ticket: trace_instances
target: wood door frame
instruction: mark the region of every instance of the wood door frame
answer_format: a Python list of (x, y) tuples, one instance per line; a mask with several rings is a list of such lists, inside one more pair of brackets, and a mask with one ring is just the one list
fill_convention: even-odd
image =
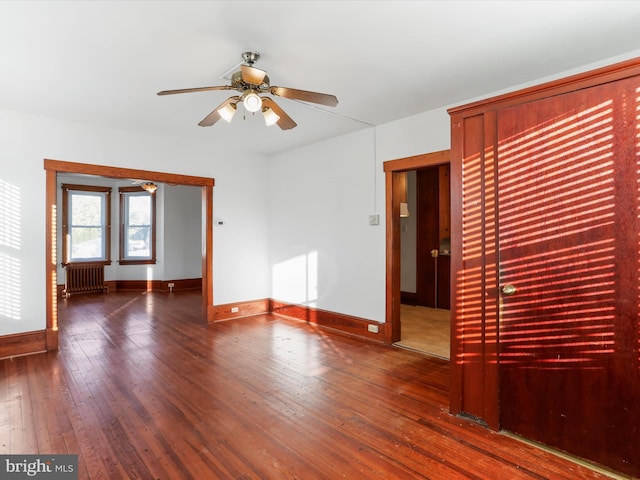
[[(400, 229), (400, 191), (402, 186), (400, 173), (408, 171), (443, 164), (450, 163), (450, 149), (383, 162), (385, 175), (386, 217), (386, 305), (385, 322), (389, 324), (391, 328), (385, 328), (385, 342), (392, 343), (399, 341), (401, 332), (400, 315), (401, 296), (400, 287), (401, 260), (400, 243), (401, 234)], [(452, 183), (454, 173), (452, 169)]]
[(215, 182), (213, 178), (202, 177), (134, 169), (78, 163), (56, 160), (44, 159), (44, 168), (46, 172), (46, 288), (46, 351), (58, 350), (59, 340), (57, 306), (57, 173), (92, 175), (120, 179), (142, 178), (149, 181), (179, 185), (201, 187), (202, 194), (202, 314), (205, 322), (213, 321), (213, 272), (212, 265), (213, 231), (212, 221), (213, 215), (213, 189)]

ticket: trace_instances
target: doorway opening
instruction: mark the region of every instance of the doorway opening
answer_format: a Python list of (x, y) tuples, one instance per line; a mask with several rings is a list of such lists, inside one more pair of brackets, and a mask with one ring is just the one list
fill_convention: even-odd
[(57, 286), (57, 247), (56, 243), (57, 235), (57, 177), (58, 173), (92, 175), (120, 179), (132, 179), (142, 178), (152, 182), (201, 187), (202, 194), (202, 319), (206, 322), (213, 318), (212, 260), (213, 236), (212, 224), (214, 179), (210, 178), (114, 167), (85, 164), (45, 159), (44, 166), (46, 173), (46, 328), (46, 349), (50, 351), (58, 349), (59, 339), (58, 335)]
[(386, 321), (391, 325), (388, 341), (399, 346), (416, 350), (445, 359), (450, 359), (450, 291), (451, 215), (449, 150), (432, 153), (385, 162), (387, 209), (387, 311)]

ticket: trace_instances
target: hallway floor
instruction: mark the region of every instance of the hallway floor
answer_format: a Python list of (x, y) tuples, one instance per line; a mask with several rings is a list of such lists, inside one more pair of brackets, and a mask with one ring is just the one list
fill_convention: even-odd
[(401, 340), (396, 345), (425, 353), (441, 358), (446, 359), (450, 359), (450, 311), (419, 306), (401, 304)]

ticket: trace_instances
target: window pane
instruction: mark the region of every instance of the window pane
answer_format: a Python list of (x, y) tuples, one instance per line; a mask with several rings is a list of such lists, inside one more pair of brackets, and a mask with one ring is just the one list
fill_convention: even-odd
[(103, 195), (97, 195), (72, 193), (71, 197), (71, 224), (75, 226), (98, 226), (102, 225), (103, 211)]
[(127, 261), (145, 263), (155, 263), (155, 228), (154, 224), (155, 210), (155, 196), (143, 191), (124, 188), (120, 189), (121, 209), (123, 218), (121, 234), (120, 254), (122, 263)]
[(151, 200), (150, 195), (139, 196), (137, 195), (131, 195), (129, 198), (128, 212), (129, 218), (129, 225), (151, 225)]
[(103, 245), (103, 229), (99, 227), (71, 227), (71, 260), (94, 259), (100, 259), (104, 258)]
[(151, 241), (150, 234), (151, 232), (150, 227), (127, 227), (127, 257), (146, 258), (151, 258)]

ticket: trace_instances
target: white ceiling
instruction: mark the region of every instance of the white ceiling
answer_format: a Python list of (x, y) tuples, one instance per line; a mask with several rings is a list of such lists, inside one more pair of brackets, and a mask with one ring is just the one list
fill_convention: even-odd
[[(598, 61), (640, 49), (640, 5), (638, 1), (267, 1), (0, 1), (0, 107), (68, 120), (127, 130), (200, 139), (218, 149), (226, 146), (256, 153), (270, 154), (484, 95)], [(267, 128), (259, 116), (243, 119), (240, 110), (230, 125), (222, 121), (208, 128), (196, 124), (233, 92), (219, 91), (158, 97), (159, 90), (229, 84), (221, 75), (242, 61), (241, 52), (252, 49), (262, 55), (256, 66), (267, 71), (273, 85), (335, 94), (340, 102), (336, 108), (307, 105), (276, 97), (276, 101), (299, 125), (286, 132), (275, 126)]]

